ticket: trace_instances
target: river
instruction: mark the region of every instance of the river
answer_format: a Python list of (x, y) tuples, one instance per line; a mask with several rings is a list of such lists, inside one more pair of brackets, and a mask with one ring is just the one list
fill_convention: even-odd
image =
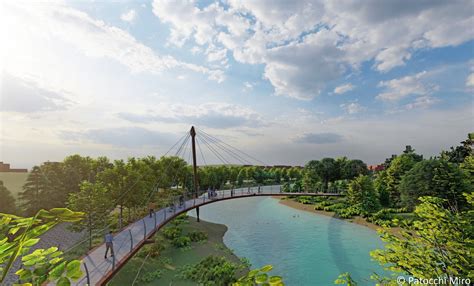
[[(271, 274), (283, 276), (286, 285), (293, 286), (334, 285), (334, 281), (340, 273), (349, 272), (360, 285), (375, 285), (370, 279), (372, 272), (383, 273), (383, 269), (375, 262), (371, 260), (369, 252), (374, 249), (384, 247), (377, 233), (369, 228), (334, 218), (295, 209), (279, 204), (278, 199), (267, 197), (255, 197), (229, 200), (207, 205), (201, 208), (200, 215), (203, 220), (227, 225), (228, 229), (224, 237), (224, 242), (237, 256), (249, 258), (253, 269), (270, 263), (275, 267)], [(191, 211), (190, 215), (195, 217), (195, 212)]]

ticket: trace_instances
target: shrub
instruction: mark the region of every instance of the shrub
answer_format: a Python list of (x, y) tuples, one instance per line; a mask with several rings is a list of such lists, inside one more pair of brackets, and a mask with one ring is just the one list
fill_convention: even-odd
[(160, 278), (162, 274), (161, 270), (156, 270), (151, 272), (147, 272), (140, 276), (139, 281), (144, 283), (148, 283)]
[(180, 226), (178, 225), (189, 223), (187, 214), (182, 214), (176, 217), (176, 218), (172, 220), (171, 224), (175, 226)]
[(190, 246), (191, 240), (189, 237), (185, 236), (179, 236), (181, 237), (174, 238), (171, 242), (173, 246), (180, 248), (184, 248)]
[(236, 281), (235, 277), (235, 273), (240, 267), (230, 262), (226, 259), (222, 257), (209, 256), (194, 265), (186, 265), (180, 270), (179, 277), (192, 280), (200, 285), (212, 285), (223, 286), (228, 285)]
[(163, 233), (164, 237), (170, 240), (172, 240), (177, 238), (181, 235), (182, 231), (182, 228), (178, 227), (174, 226), (176, 227), (168, 227), (164, 229)]
[(207, 233), (200, 231), (193, 231), (189, 233), (188, 236), (189, 237), (191, 241), (195, 242), (204, 241), (208, 239), (208, 237)]
[(361, 214), (361, 211), (360, 206), (356, 205), (352, 205), (354, 206), (350, 206), (343, 208), (338, 209), (337, 208), (336, 213), (339, 217), (347, 219)]

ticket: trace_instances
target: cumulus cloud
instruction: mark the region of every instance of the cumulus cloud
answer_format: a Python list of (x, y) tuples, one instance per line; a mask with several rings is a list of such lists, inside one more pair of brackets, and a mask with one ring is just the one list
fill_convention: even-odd
[(133, 9), (130, 10), (124, 13), (120, 16), (121, 20), (129, 23), (133, 23), (135, 21), (137, 14), (135, 10)]
[[(264, 76), (273, 86), (277, 95), (283, 95), (305, 100), (314, 98), (326, 87), (326, 83), (340, 78), (344, 73), (360, 67), (363, 62), (374, 61), (374, 69), (380, 72), (386, 72), (409, 61), (413, 52), (419, 49), (455, 46), (474, 39), (474, 31), (471, 27), (474, 17), (471, 12), (474, 7), (473, 1), (405, 1), (330, 1), (252, 1), (230, 0), (224, 5), (218, 2), (202, 7), (191, 1), (183, 1), (178, 4), (162, 0), (154, 0), (153, 5), (153, 12), (164, 23), (170, 24), (171, 28), (169, 43), (180, 46), (189, 41), (199, 47), (211, 46), (225, 48), (227, 57), (232, 55), (236, 61), (249, 64), (261, 64), (265, 65)], [(215, 61), (215, 56), (209, 51), (208, 61)]]
[(47, 31), (48, 33), (38, 34), (61, 42), (70, 44), (87, 56), (97, 58), (107, 58), (118, 62), (128, 68), (133, 72), (148, 72), (154, 74), (159, 74), (165, 70), (174, 69), (183, 69), (204, 74), (210, 79), (220, 82), (224, 80), (224, 71), (181, 61), (169, 55), (160, 55), (156, 53), (149, 47), (141, 43), (126, 31), (99, 20), (94, 19), (85, 13), (58, 3), (50, 3), (46, 5), (27, 5), (20, 3), (9, 2), (6, 6), (13, 16), (6, 19), (6, 25), (19, 26), (25, 25), (26, 31), (32, 32), (25, 23), (35, 22), (35, 28), (39, 31)]
[(329, 144), (338, 143), (342, 141), (343, 141), (344, 137), (341, 135), (336, 133), (332, 133), (328, 132), (329, 133), (306, 133), (296, 138), (295, 142), (299, 143), (320, 144)]
[(350, 91), (354, 89), (355, 87), (350, 83), (342, 85), (341, 85), (335, 88), (334, 91), (335, 94), (342, 94)]
[(117, 114), (118, 117), (127, 121), (137, 123), (163, 122), (178, 123), (183, 123), (201, 125), (213, 128), (253, 127), (261, 126), (265, 125), (261, 116), (251, 109), (243, 106), (224, 103), (205, 103), (197, 106), (191, 105), (180, 104), (162, 105), (149, 112), (141, 114), (131, 113), (121, 113)]
[(345, 103), (340, 105), (340, 107), (344, 109), (346, 113), (351, 114), (357, 114), (367, 109), (355, 101), (350, 103)]
[(387, 81), (381, 81), (378, 85), (379, 87), (383, 87), (384, 91), (375, 98), (385, 101), (397, 101), (410, 95), (427, 95), (438, 89), (438, 86), (433, 84), (429, 84), (424, 81), (428, 74), (426, 71), (424, 71), (411, 76), (407, 76), (400, 78)]
[(42, 86), (40, 80), (33, 78), (22, 78), (13, 76), (5, 72), (2, 77), (2, 83), (0, 87), (0, 111), (27, 113), (63, 110), (72, 103), (63, 94), (68, 92), (53, 89), (50, 87)]

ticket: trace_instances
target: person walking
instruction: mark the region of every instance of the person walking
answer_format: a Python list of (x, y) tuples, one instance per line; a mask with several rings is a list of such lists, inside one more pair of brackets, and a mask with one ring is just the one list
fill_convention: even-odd
[(149, 210), (149, 216), (151, 219), (154, 212), (155, 206), (156, 208), (155, 203), (151, 202), (150, 202), (148, 206)]
[(184, 196), (181, 194), (179, 198), (179, 206), (182, 207), (184, 206)]
[(107, 254), (110, 248), (111, 256), (114, 257), (113, 240), (114, 240), (113, 238), (112, 231), (108, 231), (110, 232), (105, 235), (106, 252), (105, 250), (105, 253), (104, 258), (107, 259)]

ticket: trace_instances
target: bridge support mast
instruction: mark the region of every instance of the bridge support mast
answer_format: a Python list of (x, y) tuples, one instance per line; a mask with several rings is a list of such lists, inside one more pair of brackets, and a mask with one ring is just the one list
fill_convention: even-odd
[[(194, 187), (194, 193), (195, 198), (198, 198), (199, 188), (198, 183), (197, 172), (197, 168), (196, 151), (195, 140), (196, 132), (194, 126), (192, 126), (190, 130), (190, 133), (192, 141), (192, 147), (193, 167)], [(201, 221), (200, 220), (199, 213), (199, 207), (196, 207), (197, 222)]]

